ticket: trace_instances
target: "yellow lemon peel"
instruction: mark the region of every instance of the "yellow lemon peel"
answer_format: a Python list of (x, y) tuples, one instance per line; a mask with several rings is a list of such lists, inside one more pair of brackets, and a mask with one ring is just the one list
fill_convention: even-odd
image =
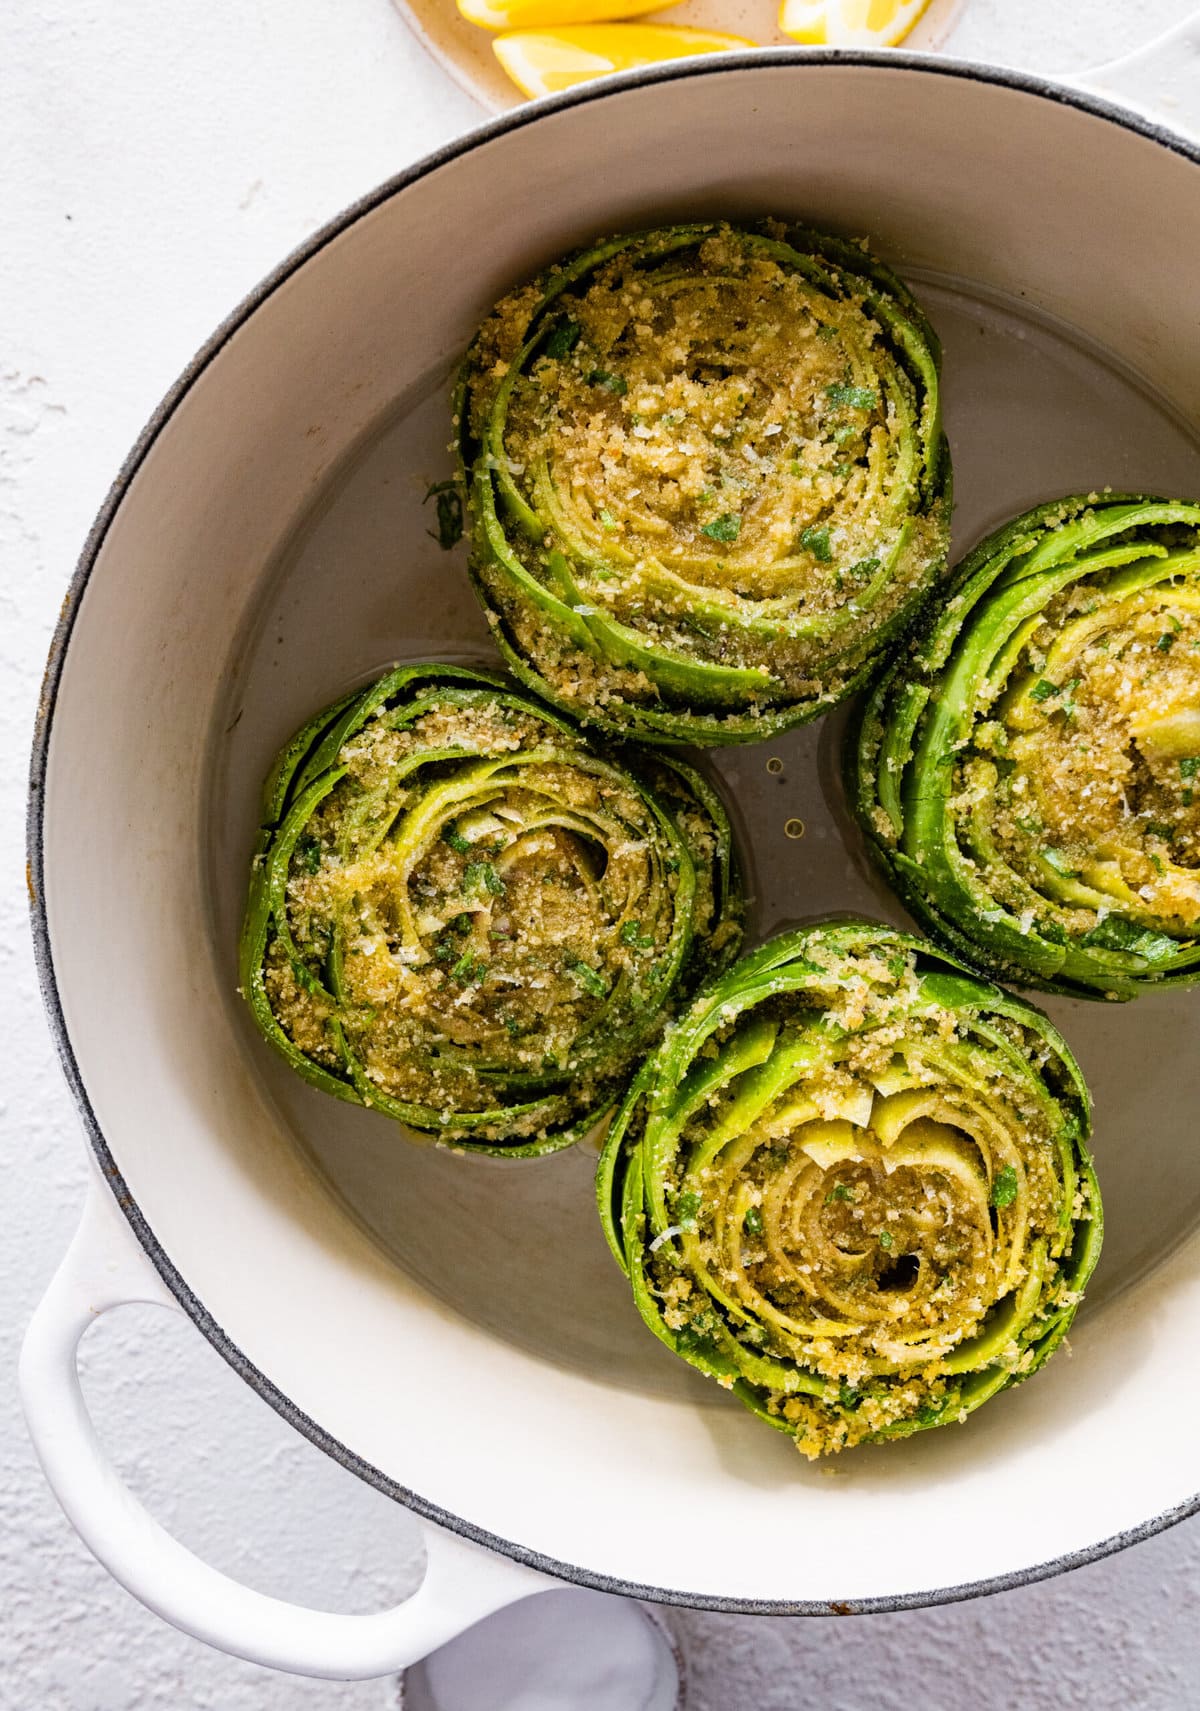
[(805, 45), (850, 46), (895, 46), (906, 37), (928, 8), (931, 0), (782, 0), (779, 16), (780, 31)]
[(518, 31), (496, 37), (492, 47), (504, 70), (525, 94), (534, 98), (563, 90), (581, 82), (638, 66), (688, 56), (743, 49), (757, 45), (743, 37), (674, 26), (615, 23), (586, 25), (545, 31)]

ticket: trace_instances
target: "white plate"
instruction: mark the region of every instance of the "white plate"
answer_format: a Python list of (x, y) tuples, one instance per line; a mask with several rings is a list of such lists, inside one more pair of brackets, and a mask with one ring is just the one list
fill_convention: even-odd
[[(526, 98), (499, 65), (492, 47), (496, 33), (473, 25), (463, 18), (453, 0), (394, 0), (398, 10), (426, 48), (462, 89), (475, 98), (486, 111), (499, 112), (521, 104)], [(778, 29), (778, 0), (682, 0), (681, 4), (637, 18), (630, 22), (673, 24), (742, 36), (763, 46), (784, 47), (796, 45)], [(903, 44), (910, 51), (931, 52), (941, 48), (955, 25), (964, 0), (933, 0)]]

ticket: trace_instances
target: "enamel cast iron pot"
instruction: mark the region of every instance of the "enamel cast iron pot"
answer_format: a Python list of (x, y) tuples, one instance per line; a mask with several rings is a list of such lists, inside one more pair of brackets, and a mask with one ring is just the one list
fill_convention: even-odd
[[(284, 264), (221, 328), (158, 411), (122, 472), (89, 540), (53, 645), (33, 763), (30, 846), (35, 929), (47, 1008), (95, 1156), (95, 1184), (79, 1235), (29, 1329), (21, 1373), (29, 1424), (49, 1481), (89, 1547), (132, 1592), (188, 1632), (256, 1661), (315, 1675), (370, 1676), (403, 1667), (490, 1612), (558, 1580), (732, 1612), (839, 1613), (934, 1603), (1032, 1580), (1116, 1549), (1196, 1510), (1200, 1384), (1200, 1028), (1192, 994), (1152, 994), (1129, 1006), (1051, 1002), (1097, 1096), (1096, 1151), (1108, 1215), (1106, 1251), (1065, 1357), (963, 1426), (846, 1454), (828, 1479), (645, 1332), (594, 1222), (591, 1157), (580, 1149), (523, 1165), (408, 1145), (375, 1113), (341, 1105), (296, 1081), (255, 1036), (236, 992), (236, 939), (262, 778), (279, 743), (317, 709), (398, 658), (493, 658), (462, 564), (427, 537), (424, 486), (448, 474), (449, 376), (476, 323), (504, 288), (590, 238), (674, 219), (782, 215), (862, 236), (914, 285), (944, 341), (947, 426), (957, 469), (956, 552), (1035, 501), (1101, 487), (1200, 495), (1200, 150), (1171, 127), (1200, 118), (1200, 17), (1165, 41), (1076, 87), (917, 55), (761, 51), (637, 73), (518, 111), (457, 142), (356, 205)], [(427, 1521), (428, 1572), (407, 1604), (367, 1617), (305, 1612), (234, 1585), (170, 1540), (121, 1487), (94, 1439), (75, 1376), (75, 1344), (96, 1313), (127, 1300), (176, 1306), (289, 1422)], [(832, 720), (770, 745), (786, 764), (769, 775), (758, 747), (717, 756), (753, 868), (755, 933), (838, 909), (904, 920), (860, 861), (838, 800)], [(808, 824), (799, 843), (781, 835), (789, 815)]]

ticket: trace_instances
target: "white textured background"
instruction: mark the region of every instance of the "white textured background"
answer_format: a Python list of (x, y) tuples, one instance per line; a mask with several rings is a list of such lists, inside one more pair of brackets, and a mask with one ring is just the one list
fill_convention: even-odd
[[(74, 1229), (85, 1178), (82, 1143), (42, 1019), (29, 946), (23, 879), (23, 797), (27, 750), (41, 666), (60, 600), (86, 530), (126, 450), (165, 389), (220, 318), (282, 255), (351, 199), (477, 119), (475, 108), (430, 63), (383, 0), (0, 0), (0, 922), (0, 1123), (5, 1139), (0, 1220), (0, 1711), (383, 1711), (395, 1701), (388, 1684), (328, 1685), (283, 1678), (222, 1657), (162, 1626), (113, 1585), (71, 1533), (40, 1479), (19, 1416), (12, 1382), (20, 1331)], [(674, 1613), (693, 1677), (692, 1711), (867, 1711), (911, 1704), (923, 1711), (1019, 1711), (1039, 1705), (1168, 1711), (1200, 1706), (1200, 1520), (1117, 1557), (1045, 1585), (949, 1609), (843, 1622), (760, 1620)], [(408, 1584), (413, 1536), (410, 1519), (285, 1428), (184, 1322), (130, 1308), (102, 1323), (85, 1345), (87, 1393), (118, 1463), (155, 1512), (207, 1558), (262, 1588), (342, 1609), (376, 1608)], [(970, 0), (951, 46), (962, 54), (1051, 71), (1077, 69), (1121, 52), (1195, 9), (1191, 0)]]

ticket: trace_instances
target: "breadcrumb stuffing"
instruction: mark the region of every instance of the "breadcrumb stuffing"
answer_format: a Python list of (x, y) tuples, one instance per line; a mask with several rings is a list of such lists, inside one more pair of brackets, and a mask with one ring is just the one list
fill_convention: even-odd
[[(636, 240), (553, 299), (553, 331), (517, 360), (539, 302), (528, 285), (504, 298), (482, 329), (471, 359), (469, 425), (501, 490), (497, 518), (477, 536), (477, 570), (513, 644), (563, 702), (582, 713), (635, 704), (719, 704), (761, 711), (794, 700), (836, 699), (887, 626), (944, 562), (948, 525), (945, 508), (922, 498), (921, 402), (877, 306), (878, 287), (846, 275), (835, 293), (734, 230), (723, 228), (645, 263)], [(573, 630), (514, 574), (505, 555), (594, 631)], [(689, 666), (721, 668), (736, 677), (688, 676)]]

